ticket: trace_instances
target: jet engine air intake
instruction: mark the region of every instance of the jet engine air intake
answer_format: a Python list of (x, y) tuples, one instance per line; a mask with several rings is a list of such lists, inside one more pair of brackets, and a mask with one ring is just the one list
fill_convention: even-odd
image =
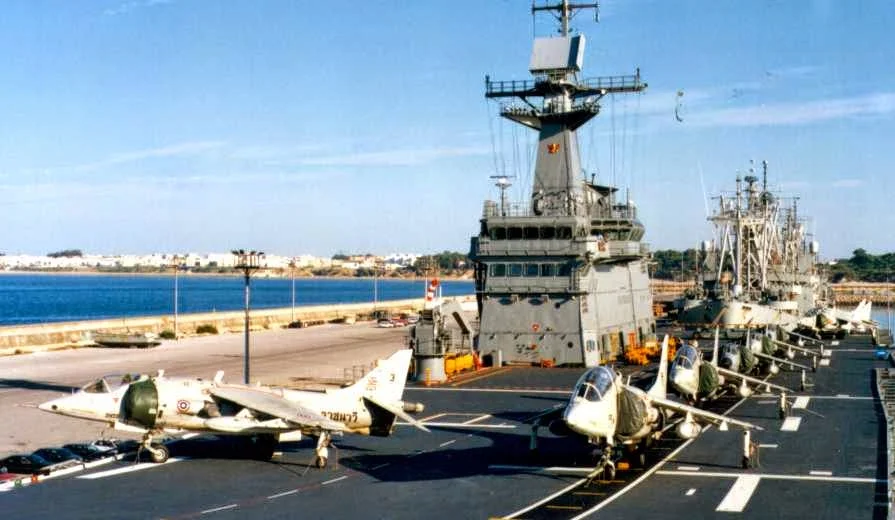
[(146, 380), (138, 381), (130, 384), (122, 399), (120, 413), (120, 421), (131, 426), (137, 426), (149, 429), (155, 425), (158, 412), (158, 392), (155, 383), (151, 378)]

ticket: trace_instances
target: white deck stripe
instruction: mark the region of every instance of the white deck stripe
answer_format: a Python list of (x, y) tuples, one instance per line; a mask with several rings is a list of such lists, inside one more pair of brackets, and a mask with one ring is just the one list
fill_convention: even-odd
[(347, 475), (343, 475), (343, 476), (322, 482), (321, 486), (322, 485), (326, 485), (341, 481), (347, 479), (348, 477)]
[(695, 488), (691, 488), (684, 494), (687, 496), (692, 496), (694, 493), (695, 495), (696, 490)]
[(834, 396), (820, 396), (816, 395), (810, 396), (814, 399), (843, 400), (875, 400), (875, 398), (871, 396), (853, 396), (846, 394), (838, 394)]
[(456, 442), (456, 439), (448, 441), (447, 441), (443, 443), (439, 444), (439, 447), (445, 447), (452, 444)]
[(778, 448), (778, 444), (758, 444), (759, 448)]
[(699, 471), (700, 468), (696, 466), (678, 466), (677, 470), (682, 471)]
[(810, 475), (815, 476), (832, 476), (832, 471), (823, 471), (813, 470), (809, 472)]
[(463, 424), (465, 425), (474, 424), (474, 423), (482, 421), (491, 417), (492, 417), (491, 414), (486, 414), (479, 417), (474, 418), (464, 422)]
[[(463, 427), (475, 429), (514, 429), (518, 426), (510, 424), (470, 424), (462, 423), (440, 422), (420, 422), (425, 426), (444, 427), (463, 428)], [(395, 425), (406, 426), (410, 426), (410, 424), (405, 422), (396, 422)]]
[(503, 517), (501, 518), (511, 519), (536, 508), (552, 500), (557, 497), (562, 495), (586, 483), (589, 479), (583, 478), (578, 480), (554, 493), (524, 508)]
[(742, 512), (755, 490), (761, 479), (753, 475), (741, 475), (734, 483), (725, 497), (716, 509), (716, 511), (725, 512)]
[(206, 510), (200, 512), (200, 515), (203, 515), (221, 511), (231, 509), (238, 507), (238, 504), (230, 504), (228, 505), (219, 507)]
[(805, 396), (801, 396), (794, 399), (793, 409), (805, 409), (810, 401), (810, 397)]
[[(841, 483), (848, 483), (869, 484), (884, 483), (888, 481), (872, 478), (820, 476), (818, 475), (795, 475), (773, 474), (755, 474), (751, 476), (759, 477), (763, 479), (776, 480), (815, 481)], [(740, 478), (744, 473), (702, 472), (685, 472), (666, 470), (660, 470), (655, 474), (663, 475), (689, 477), (730, 478)]]
[(802, 417), (787, 417), (784, 421), (780, 429), (782, 431), (793, 431), (793, 432), (797, 431), (800, 425)]
[(571, 394), (571, 389), (567, 390), (549, 390), (530, 388), (447, 388), (425, 387), (406, 387), (405, 391), (464, 392), (493, 393), (511, 393), (542, 394), (554, 394), (567, 396)]
[(79, 479), (86, 479), (90, 480), (97, 479), (144, 470), (153, 468), (162, 467), (166, 465), (178, 462), (187, 459), (183, 458), (170, 458), (164, 464), (152, 463), (140, 463), (110, 470), (90, 474), (77, 477)]
[(274, 499), (298, 493), (299, 489), (294, 489), (288, 491), (268, 496), (267, 498), (270, 499)]

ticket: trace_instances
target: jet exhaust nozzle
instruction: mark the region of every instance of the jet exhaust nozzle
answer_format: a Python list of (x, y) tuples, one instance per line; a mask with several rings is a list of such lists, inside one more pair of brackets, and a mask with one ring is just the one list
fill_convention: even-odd
[(420, 413), (424, 411), (425, 407), (423, 403), (413, 402), (406, 402), (406, 401), (402, 403), (402, 408), (404, 412), (409, 413)]
[(685, 420), (679, 423), (676, 428), (676, 433), (679, 438), (687, 440), (691, 439), (695, 437), (700, 433), (701, 429), (699, 425), (695, 421)]

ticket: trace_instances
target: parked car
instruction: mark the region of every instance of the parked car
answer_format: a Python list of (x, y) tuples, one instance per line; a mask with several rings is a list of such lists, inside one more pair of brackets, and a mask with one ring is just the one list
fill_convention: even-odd
[(54, 464), (37, 455), (30, 454), (18, 455), (12, 455), (0, 460), (0, 473), (4, 472), (22, 474), (33, 474), (48, 475), (53, 468)]
[(62, 447), (81, 457), (85, 462), (89, 462), (113, 456), (117, 453), (117, 449), (110, 447), (102, 447), (92, 443), (80, 443), (76, 444), (67, 444)]
[(83, 460), (81, 457), (69, 450), (64, 448), (41, 448), (32, 453), (54, 464), (59, 468), (64, 468), (76, 466), (83, 464)]
[(386, 319), (382, 319), (377, 322), (377, 326), (381, 328), (392, 328), (396, 326), (397, 325), (390, 320)]

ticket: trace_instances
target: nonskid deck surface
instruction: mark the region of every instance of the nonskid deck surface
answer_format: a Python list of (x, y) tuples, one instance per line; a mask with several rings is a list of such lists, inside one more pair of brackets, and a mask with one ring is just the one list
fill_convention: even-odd
[[(823, 518), (865, 518), (881, 511), (874, 502), (884, 502), (885, 483), (879, 484), (879, 422), (871, 388), (871, 368), (879, 365), (866, 337), (854, 337), (833, 348), (830, 365), (808, 376), (815, 384), (805, 408), (794, 409), (791, 416), (801, 418), (796, 431), (782, 431), (773, 400), (754, 396), (739, 405), (732, 415), (765, 427), (754, 437), (762, 446), (758, 469), (740, 470), (741, 432), (708, 430), (690, 444), (671, 439), (659, 442), (651, 453), (654, 462), (685, 446), (663, 465), (618, 472), (615, 481), (585, 481), (580, 474), (544, 471), (549, 465), (585, 472), (593, 462), (590, 448), (578, 439), (556, 437), (541, 427), (538, 453), (530, 454), (531, 427), (526, 421), (537, 414), (564, 403), (581, 369), (500, 369), (441, 387), (408, 389), (405, 398), (427, 404), (421, 417), (433, 426), (431, 435), (400, 425), (391, 438), (338, 437), (327, 469), (312, 468), (313, 448), (311, 441), (285, 445), (283, 454), (270, 463), (236, 459), (232, 445), (207, 435), (171, 444), (174, 461), (161, 465), (120, 462), (1, 494), (9, 518), (53, 517), (66, 518), (294, 518), (299, 510), (302, 517), (441, 518), (574, 518), (601, 506), (595, 515), (639, 518), (660, 513), (667, 518), (713, 515), (723, 502), (754, 517), (801, 518), (808, 514)], [(791, 373), (774, 377), (776, 383), (797, 385), (799, 374)], [(723, 411), (739, 399), (724, 398), (709, 409)], [(639, 484), (618, 496), (617, 492), (648, 473)], [(725, 499), (736, 488), (735, 498)]]

